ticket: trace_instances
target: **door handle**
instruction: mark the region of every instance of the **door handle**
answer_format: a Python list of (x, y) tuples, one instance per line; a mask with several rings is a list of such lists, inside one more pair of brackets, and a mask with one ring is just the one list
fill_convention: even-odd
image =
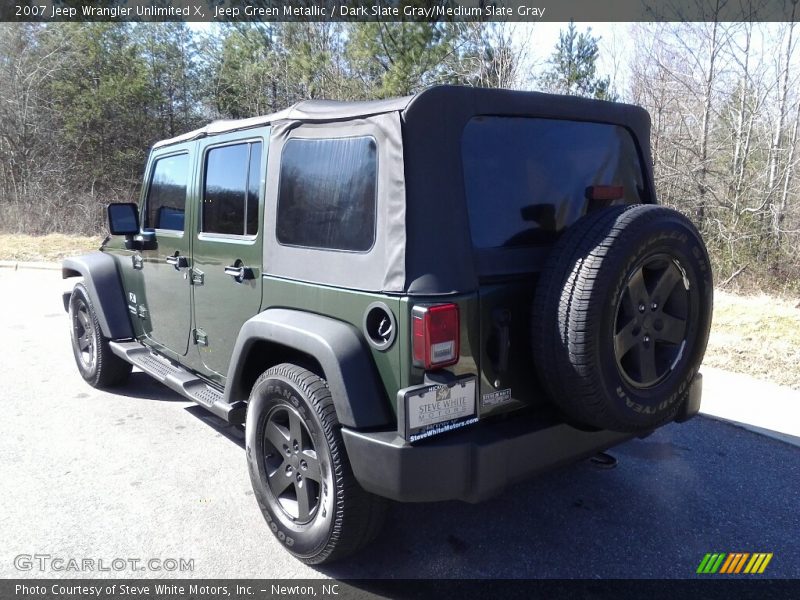
[(244, 266), (237, 266), (234, 265), (230, 266), (226, 266), (224, 269), (224, 273), (232, 277), (239, 283), (240, 283), (246, 280), (250, 280), (254, 278), (254, 274), (252, 269)]
[(174, 256), (168, 256), (164, 259), (167, 263), (174, 266), (176, 270), (180, 270), (182, 268), (188, 268), (188, 259), (183, 256), (176, 255)]

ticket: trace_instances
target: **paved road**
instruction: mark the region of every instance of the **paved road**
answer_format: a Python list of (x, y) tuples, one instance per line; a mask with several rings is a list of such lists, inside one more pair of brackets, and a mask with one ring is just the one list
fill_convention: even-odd
[[(344, 564), (318, 569), (307, 568), (282, 551), (266, 529), (252, 495), (245, 466), (242, 433), (138, 373), (114, 395), (92, 389), (78, 375), (69, 349), (67, 322), (58, 298), (61, 283), (56, 272), (0, 269), (0, 363), (4, 367), (0, 388), (0, 577), (60, 575), (56, 573), (18, 572), (12, 564), (16, 555), (41, 553), (68, 558), (194, 558), (195, 572), (174, 575), (202, 577), (652, 577), (691, 577), (705, 552), (752, 551), (774, 552), (768, 573), (777, 577), (800, 577), (800, 448), (703, 417), (684, 425), (668, 426), (647, 439), (633, 441), (612, 451), (619, 460), (617, 469), (603, 471), (584, 462), (518, 486), (497, 499), (476, 506), (459, 503), (395, 505), (382, 538), (366, 552)], [(157, 576), (161, 573), (121, 572), (124, 576)]]

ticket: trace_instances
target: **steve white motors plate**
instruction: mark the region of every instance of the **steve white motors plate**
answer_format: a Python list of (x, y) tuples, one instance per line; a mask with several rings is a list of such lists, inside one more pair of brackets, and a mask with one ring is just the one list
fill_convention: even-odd
[(403, 401), (403, 415), (405, 422), (404, 432), (406, 439), (412, 442), (452, 430), (477, 421), (476, 412), (476, 377), (465, 377), (451, 383), (443, 384), (434, 384), (412, 388), (405, 391)]

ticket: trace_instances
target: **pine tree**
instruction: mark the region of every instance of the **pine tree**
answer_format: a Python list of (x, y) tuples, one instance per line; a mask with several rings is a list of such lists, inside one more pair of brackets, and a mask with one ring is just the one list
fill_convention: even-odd
[(459, 31), (457, 25), (445, 23), (411, 23), (384, 22), (352, 24), (349, 30), (347, 50), (349, 61), (353, 70), (363, 82), (364, 95), (368, 97), (387, 97), (407, 95), (430, 85), (446, 83), (459, 83), (462, 79), (452, 67), (457, 49)]
[(611, 100), (616, 99), (609, 89), (610, 81), (608, 77), (602, 78), (597, 75), (597, 60), (599, 56), (599, 38), (591, 35), (591, 28), (579, 33), (573, 21), (570, 23), (566, 31), (560, 31), (558, 43), (548, 63), (550, 68), (539, 78), (540, 85), (549, 92)]

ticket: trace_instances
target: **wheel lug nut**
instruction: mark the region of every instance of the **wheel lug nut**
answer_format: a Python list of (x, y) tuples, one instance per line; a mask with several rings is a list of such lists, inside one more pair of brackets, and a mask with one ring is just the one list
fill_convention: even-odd
[(294, 440), (293, 442), (293, 446), (294, 452), (297, 452), (299, 449), (299, 445), (297, 440)]
[(645, 305), (642, 303), (640, 303), (638, 308), (640, 313), (644, 313), (645, 311)]
[(307, 463), (305, 460), (301, 460), (300, 462), (300, 466), (302, 470), (307, 470)]
[(658, 307), (658, 304), (654, 302), (651, 305), (651, 310), (656, 311)]
[(286, 475), (290, 477), (293, 470), (291, 465), (287, 465), (286, 468)]
[(650, 342), (650, 336), (646, 335), (643, 337), (643, 341), (646, 343)]

